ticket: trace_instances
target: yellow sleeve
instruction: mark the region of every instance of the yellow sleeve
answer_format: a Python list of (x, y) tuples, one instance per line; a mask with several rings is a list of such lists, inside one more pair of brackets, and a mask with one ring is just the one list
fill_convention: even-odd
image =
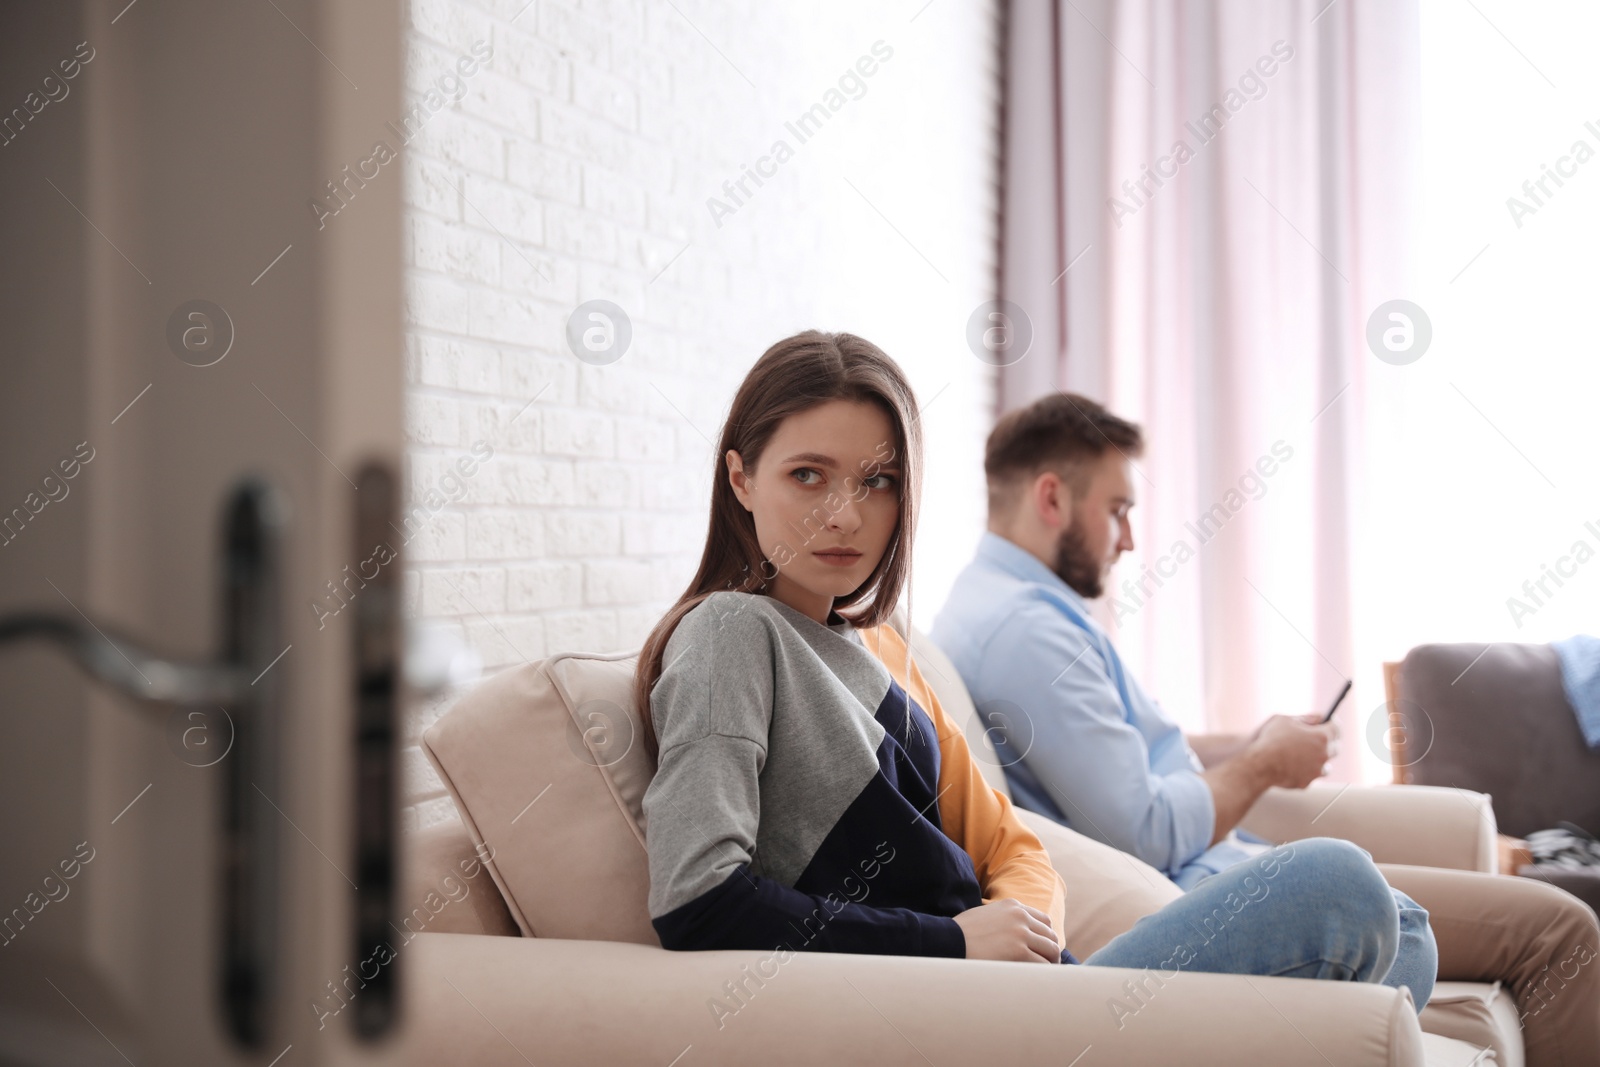
[(867, 648), (887, 667), (891, 675), (933, 721), (940, 746), (939, 811), (944, 832), (970, 855), (985, 902), (1012, 897), (1047, 914), (1059, 940), (1065, 928), (1065, 888), (1038, 836), (1020, 820), (1009, 798), (988, 784), (974, 760), (962, 730), (943, 710), (935, 694), (907, 653), (905, 642), (891, 626), (884, 625), (859, 631)]

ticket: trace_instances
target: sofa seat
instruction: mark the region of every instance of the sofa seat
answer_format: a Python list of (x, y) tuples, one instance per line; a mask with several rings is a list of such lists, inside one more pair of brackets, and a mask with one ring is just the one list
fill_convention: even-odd
[[(415, 903), (403, 922), (406, 941), (395, 941), (397, 963), (408, 971), (403, 1042), (418, 1062), (517, 1067), (539, 1064), (675, 1063), (747, 1063), (775, 1064), (977, 1062), (1066, 1065), (1095, 1045), (1107, 1058), (1086, 1056), (1082, 1063), (1170, 1064), (1178, 1047), (1190, 1067), (1231, 1064), (1486, 1067), (1480, 1046), (1439, 1033), (1419, 1033), (1409, 999), (1381, 986), (1192, 973), (1164, 985), (1119, 1028), (1106, 1004), (1128, 998), (1127, 984), (1141, 972), (1096, 967), (1035, 967), (980, 961), (805, 953), (780, 964), (761, 951), (672, 953), (658, 947), (620, 942), (522, 937), (496, 886), (474, 862), (474, 845), (461, 823), (442, 823), (408, 835), (402, 901)], [(1495, 989), (1470, 983), (1439, 983), (1474, 1004)], [(1116, 922), (1115, 900), (1080, 900), (1103, 922)], [(1121, 863), (1120, 853), (1097, 862)]]
[[(1119, 1029), (1104, 1007), (1136, 973), (1109, 968), (1027, 966), (985, 961), (800, 953), (761, 979), (761, 952), (675, 952), (619, 942), (423, 933), (399, 954), (410, 970), (404, 1040), (417, 1062), (499, 1067), (553, 1064), (1004, 1064), (1009, 1065), (1172, 1064), (1259, 1067), (1359, 1067), (1370, 1064), (1482, 1067), (1489, 1062), (1474, 1045), (1416, 1030), (1408, 1001), (1377, 985), (1337, 984), (1271, 977), (1249, 979), (1254, 995), (1240, 995), (1237, 976), (1190, 973), (1155, 993), (1146, 1009)], [(743, 982), (738, 999), (727, 990)]]
[[(1266, 978), (1249, 979), (1255, 996), (1240, 996), (1234, 976), (1190, 974), (1158, 991), (1143, 1012), (1118, 1029), (1104, 1006), (1136, 972), (1071, 966), (1051, 968), (981, 961), (801, 953), (760, 979), (762, 952), (674, 952), (634, 944), (423, 932), (399, 956), (411, 970), (404, 1039), (416, 1062), (501, 1067), (566, 1064), (762, 1063), (770, 1065), (980, 1063), (1061, 1067), (1076, 1063), (1224, 1065), (1481, 1067), (1489, 1061), (1465, 1041), (1417, 1033), (1408, 1001), (1378, 986)], [(734, 983), (744, 983), (739, 998), (728, 993)]]

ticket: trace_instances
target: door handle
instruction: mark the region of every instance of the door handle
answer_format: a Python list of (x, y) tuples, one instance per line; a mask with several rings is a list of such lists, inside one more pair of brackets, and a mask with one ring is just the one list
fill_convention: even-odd
[[(258, 1049), (266, 1044), (279, 1000), (280, 815), (252, 794), (280, 795), (280, 751), (285, 724), (283, 668), (271, 669), (282, 654), (280, 548), (287, 517), (281, 495), (261, 480), (243, 479), (229, 497), (222, 521), (220, 563), (223, 641), (215, 661), (187, 661), (161, 657), (125, 635), (81, 617), (29, 611), (0, 617), (0, 643), (41, 638), (59, 647), (88, 674), (145, 706), (200, 706), (225, 709), (235, 734), (222, 770), (219, 859), (222, 898), (219, 967), (220, 1006), (229, 1032), (240, 1045)], [(362, 573), (361, 593), (353, 600), (350, 691), (353, 712), (352, 839), (358, 883), (353, 900), (353, 958), (366, 961), (391, 933), (398, 887), (397, 758), (404, 693), (427, 695), (476, 680), (482, 661), (456, 638), (437, 628), (404, 625), (398, 567), (391, 556), (371, 578)], [(357, 475), (351, 548), (361, 560), (399, 528), (399, 489), (388, 466), (370, 462)], [(400, 982), (396, 961), (365, 981), (353, 1015), (358, 1037), (372, 1041), (397, 1023)]]
[(279, 751), (283, 726), (283, 671), (268, 670), (280, 654), (280, 549), (286, 513), (281, 496), (264, 481), (249, 477), (237, 485), (226, 502), (221, 531), (220, 573), (223, 642), (217, 660), (200, 662), (167, 659), (120, 635), (116, 640), (88, 619), (28, 611), (0, 618), (0, 643), (39, 638), (59, 646), (87, 672), (120, 693), (148, 705), (200, 705), (224, 708), (235, 729), (231, 758), (223, 763), (218, 873), (221, 886), (218, 986), (225, 1027), (239, 1044), (256, 1049), (265, 1044), (279, 999), (277, 984), (280, 961), (279, 819), (275, 811), (252, 797), (258, 788), (269, 796), (279, 795)]
[(220, 705), (235, 703), (241, 689), (242, 673), (225, 664), (208, 662), (183, 662), (158, 657), (123, 635), (114, 640), (101, 628), (79, 618), (40, 612), (22, 612), (0, 618), (0, 643), (31, 638), (49, 640), (63, 649), (84, 671), (125, 696), (151, 704)]

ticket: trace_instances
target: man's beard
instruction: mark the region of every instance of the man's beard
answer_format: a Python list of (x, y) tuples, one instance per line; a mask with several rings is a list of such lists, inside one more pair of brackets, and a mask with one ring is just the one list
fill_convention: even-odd
[(1054, 571), (1067, 585), (1081, 596), (1091, 600), (1099, 598), (1104, 592), (1102, 564), (1087, 550), (1082, 533), (1082, 524), (1075, 521), (1069, 528), (1063, 531), (1058, 539)]

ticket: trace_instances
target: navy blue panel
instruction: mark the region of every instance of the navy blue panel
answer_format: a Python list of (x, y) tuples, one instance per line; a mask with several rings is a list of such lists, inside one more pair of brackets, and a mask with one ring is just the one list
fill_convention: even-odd
[(930, 716), (893, 681), (874, 716), (887, 731), (878, 748), (879, 771), (861, 790), (821, 843), (795, 884), (797, 889), (816, 894), (837, 893), (862, 902), (886, 901), (928, 914), (950, 917), (981, 904), (982, 895), (970, 856), (943, 832), (937, 804), (940, 763), (937, 734)]
[(889, 785), (936, 827), (943, 827), (936, 802), (941, 761), (936, 731), (930, 716), (913, 700), (899, 684), (892, 681), (874, 716), (887, 734), (878, 752), (880, 770)]
[[(873, 776), (823, 841), (795, 883), (796, 888), (809, 893), (839, 893), (857, 901), (871, 903), (887, 902), (933, 915), (954, 916), (983, 902), (971, 858), (936, 825), (922, 816), (908, 798), (895, 791), (883, 773)], [(889, 742), (880, 747), (880, 758), (887, 762)]]
[(907, 907), (883, 907), (854, 902), (839, 894), (810, 895), (749, 871), (748, 864), (741, 864), (720, 884), (652, 922), (663, 947), (673, 950), (770, 949), (932, 956), (965, 957), (965, 937), (953, 918), (921, 914)]

